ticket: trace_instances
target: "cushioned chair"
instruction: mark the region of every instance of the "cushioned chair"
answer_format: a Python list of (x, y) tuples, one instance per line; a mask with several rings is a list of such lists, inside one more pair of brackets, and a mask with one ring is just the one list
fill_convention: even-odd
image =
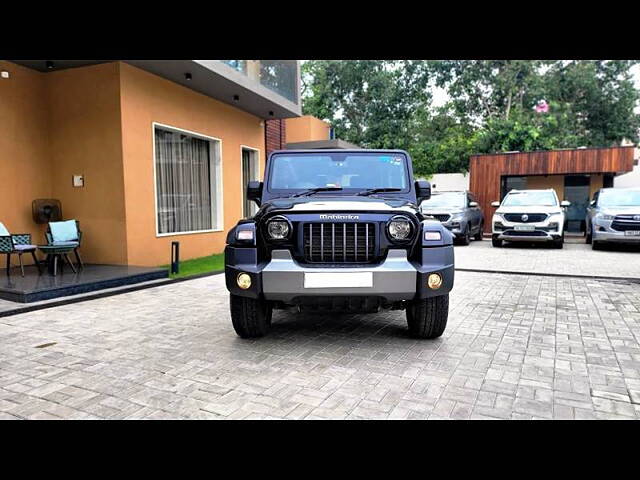
[(81, 245), (82, 233), (77, 220), (67, 220), (69, 221), (55, 222), (49, 222), (45, 235), (48, 245), (69, 246), (73, 246), (76, 260), (80, 268), (84, 267), (79, 250)]
[(11, 235), (3, 224), (0, 222), (0, 253), (7, 255), (6, 268), (7, 275), (10, 275), (11, 254), (17, 254), (19, 259), (22, 277), (24, 277), (24, 265), (22, 259), (22, 255), (25, 253), (30, 253), (40, 274), (41, 272), (40, 265), (35, 254), (37, 246), (31, 244), (31, 234), (17, 234)]

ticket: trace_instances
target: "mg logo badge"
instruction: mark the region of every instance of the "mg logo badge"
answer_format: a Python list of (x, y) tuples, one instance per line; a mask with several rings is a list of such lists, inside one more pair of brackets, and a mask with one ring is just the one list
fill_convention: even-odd
[(530, 217), (526, 214), (524, 214), (521, 216), (521, 220), (524, 222), (528, 222), (527, 221), (529, 218)]
[(640, 221), (640, 215), (634, 215), (633, 218), (634, 221)]

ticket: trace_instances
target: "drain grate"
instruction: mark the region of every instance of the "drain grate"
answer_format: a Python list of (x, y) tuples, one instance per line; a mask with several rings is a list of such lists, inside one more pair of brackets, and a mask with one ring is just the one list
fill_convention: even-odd
[(52, 346), (57, 344), (57, 342), (50, 342), (52, 343), (47, 343), (36, 346), (34, 347), (37, 348), (44, 348)]

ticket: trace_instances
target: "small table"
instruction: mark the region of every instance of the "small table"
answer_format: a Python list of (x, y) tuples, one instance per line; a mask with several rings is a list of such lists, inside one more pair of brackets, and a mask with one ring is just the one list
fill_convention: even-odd
[(61, 269), (65, 261), (70, 265), (74, 273), (77, 273), (77, 270), (67, 255), (74, 250), (75, 246), (45, 245), (39, 245), (38, 249), (46, 255), (46, 261), (49, 273), (56, 277), (57, 273), (58, 258), (62, 260)]

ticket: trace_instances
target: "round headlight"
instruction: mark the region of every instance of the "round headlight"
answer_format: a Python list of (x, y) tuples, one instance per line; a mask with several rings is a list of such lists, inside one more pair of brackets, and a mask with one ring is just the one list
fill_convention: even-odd
[(267, 232), (271, 239), (278, 240), (282, 240), (287, 238), (290, 232), (290, 227), (288, 221), (279, 217), (268, 222), (267, 227)]
[(391, 238), (395, 240), (406, 240), (410, 238), (411, 232), (411, 222), (405, 217), (397, 216), (392, 218), (388, 225), (388, 232)]

